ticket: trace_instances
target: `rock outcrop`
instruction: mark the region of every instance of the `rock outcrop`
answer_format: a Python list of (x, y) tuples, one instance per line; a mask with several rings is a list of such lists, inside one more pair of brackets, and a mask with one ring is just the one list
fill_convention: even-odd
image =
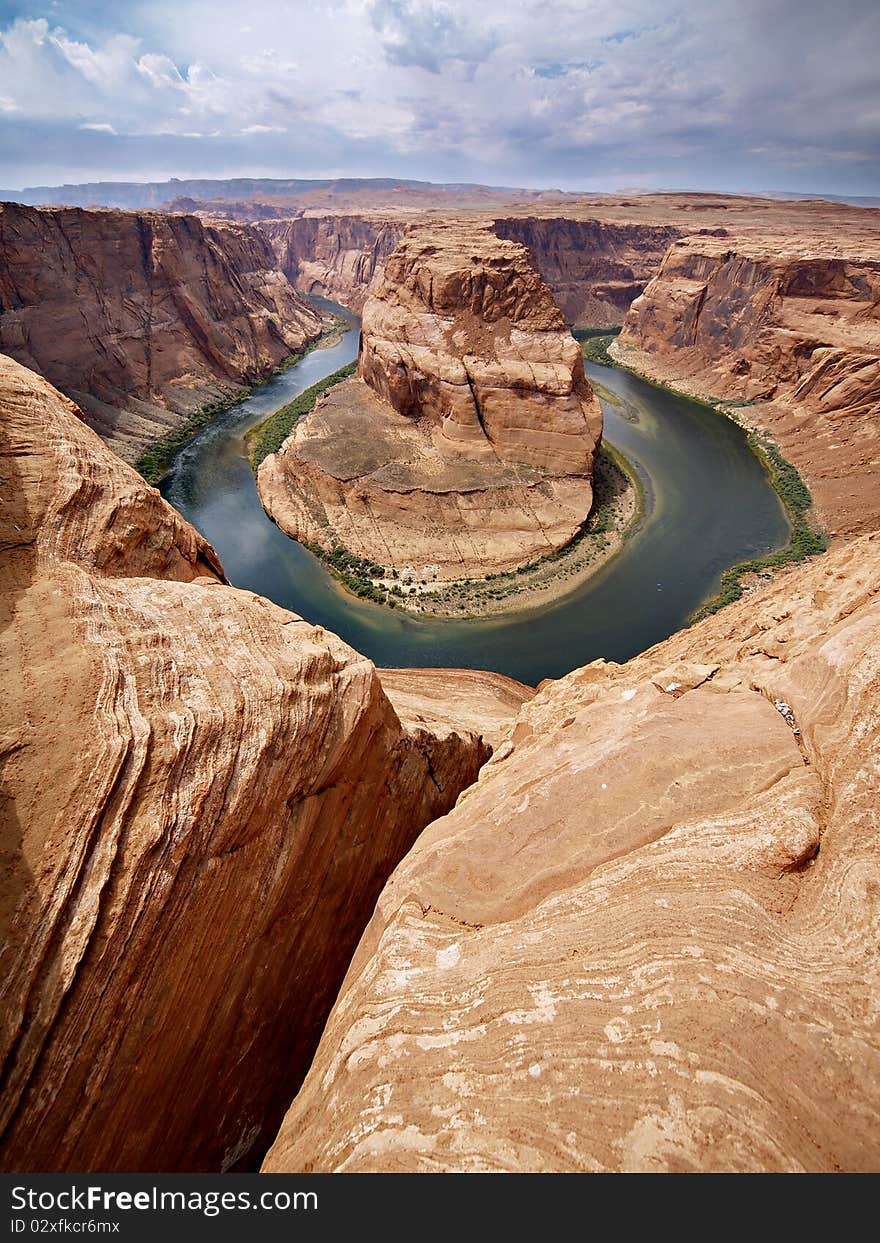
[(123, 458), (133, 462), (147, 443), (175, 427), (206, 401), (237, 390), (243, 382), (267, 376), (283, 359), (320, 335), (321, 321), (293, 290), (263, 235), (248, 226), (219, 223), (208, 225), (192, 217), (69, 208), (43, 209), (0, 204), (0, 349), (44, 375), (82, 407), (89, 421)]
[(373, 665), (334, 636), (253, 594), (226, 586), (213, 550), (84, 424), (73, 405), (33, 373), (0, 355), (0, 471), (2, 475), (0, 692), (2, 804), (0, 1061), (3, 1067), (0, 1161), (6, 1170), (202, 1170), (248, 1166), (261, 1157), (306, 1066), (361, 932), (387, 875), (427, 822), (449, 810), (489, 753), (479, 724), (496, 733), (529, 691), (491, 675), (471, 688), (485, 701), (457, 724), (456, 690), (441, 709), (450, 674), (417, 674), (428, 701), (420, 706), (418, 686), (404, 680), (399, 714), (389, 703)]
[(622, 666), (597, 662), (543, 688), (521, 713), (509, 745), (500, 749), (450, 815), (430, 826), (388, 882), (351, 966), (311, 1070), (264, 1165), (265, 1170), (788, 1171), (876, 1170), (880, 1164), (880, 960), (880, 841), (877, 834), (880, 670), (880, 537), (871, 535), (791, 572), (766, 589)]
[(681, 235), (681, 230), (673, 225), (608, 223), (601, 220), (542, 217), (511, 217), (496, 220), (494, 226), (497, 235), (526, 245), (537, 269), (551, 290), (568, 323), (577, 326), (612, 326), (620, 324), (634, 299), (642, 293), (648, 281), (655, 276), (670, 244)]
[(414, 230), (394, 249), (364, 308), (358, 378), (334, 387), (259, 470), (259, 489), (265, 507), (288, 534), (331, 550), (336, 544), (386, 567), (407, 568), (443, 581), (509, 570), (553, 552), (571, 540), (586, 519), (592, 502), (591, 472), (601, 432), (601, 408), (584, 377), (580, 351), (523, 246), (496, 238), (488, 229), (458, 224)]
[(364, 216), (339, 215), (319, 216), (308, 215), (290, 219), (261, 221), (259, 228), (271, 243), (279, 266), (298, 290), (326, 297), (357, 311), (363, 308), (369, 286), (404, 233), (406, 226), (404, 222)]
[(720, 238), (705, 236), (683, 239), (671, 247), (658, 274), (631, 308), (612, 353), (627, 365), (696, 394), (735, 401), (741, 420), (769, 430), (811, 485), (818, 510), (826, 525), (840, 535), (875, 530), (880, 526), (880, 245), (836, 239)]

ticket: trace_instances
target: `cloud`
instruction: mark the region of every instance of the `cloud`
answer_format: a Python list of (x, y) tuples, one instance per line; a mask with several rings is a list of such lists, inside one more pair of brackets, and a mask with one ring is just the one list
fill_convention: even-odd
[(723, 0), (483, 0), (249, 0), (244, 23), (240, 0), (134, 0), (123, 7), (106, 0), (70, 0), (62, 6), (10, 0), (12, 19), (0, 28), (0, 184), (44, 178), (49, 157), (36, 136), (67, 133), (52, 180), (82, 179), (87, 166), (111, 175), (143, 158), (142, 176), (214, 166), (218, 174), (321, 175), (345, 172), (609, 189), (653, 178), (664, 185), (880, 192), (880, 111), (876, 81), (880, 10), (872, 0)]

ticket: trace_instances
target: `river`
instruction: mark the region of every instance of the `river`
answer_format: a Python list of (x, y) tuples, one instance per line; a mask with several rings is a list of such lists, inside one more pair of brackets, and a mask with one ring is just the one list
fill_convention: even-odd
[(734, 563), (782, 547), (789, 536), (783, 507), (738, 425), (696, 402), (650, 385), (625, 370), (586, 363), (587, 376), (619, 396), (624, 408), (603, 400), (606, 438), (632, 462), (646, 486), (646, 517), (620, 550), (595, 576), (549, 607), (479, 620), (424, 619), (359, 600), (342, 591), (317, 559), (281, 531), (263, 511), (245, 451), (245, 433), (293, 396), (357, 357), (358, 321), (341, 308), (324, 303), (347, 318), (349, 326), (338, 345), (316, 350), (214, 421), (178, 452), (162, 485), (163, 495), (215, 546), (230, 582), (265, 596), (336, 633), (380, 666), (455, 666), (495, 670), (534, 685), (543, 678), (559, 676), (600, 656), (622, 662), (684, 626), (692, 612), (717, 588), (722, 571)]

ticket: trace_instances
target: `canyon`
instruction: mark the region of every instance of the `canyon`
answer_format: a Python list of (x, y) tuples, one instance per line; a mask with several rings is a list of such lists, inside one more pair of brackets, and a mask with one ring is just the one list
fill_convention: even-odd
[(297, 1086), (383, 880), (424, 825), (449, 808), (491, 751), (479, 727), (483, 710), (493, 739), (530, 691), (495, 675), (399, 673), (390, 701), (374, 666), (329, 633), (250, 593), (227, 586), (212, 548), (86, 426), (73, 404), (33, 373), (4, 356), (0, 360), (2, 520), (2, 1041), (4, 1076), (0, 1161), (5, 1169), (202, 1170), (245, 1166), (263, 1153), (284, 1111), (279, 1085)]
[(553, 553), (571, 541), (588, 517), (592, 501), (591, 475), (602, 426), (601, 409), (584, 376), (581, 352), (523, 246), (498, 239), (489, 229), (459, 224), (409, 231), (391, 254), (364, 307), (358, 376), (332, 388), (258, 470), (258, 486), (265, 508), (288, 535), (331, 552), (338, 547), (395, 572), (412, 570), (417, 578), (447, 581), (507, 571)]
[[(188, 215), (0, 207), (0, 349), (0, 421), (2, 945), (0, 1165), (13, 1170), (235, 1170), (298, 1171), (871, 1170), (880, 1166), (877, 777), (880, 760), (880, 489), (877, 482), (879, 213), (826, 203), (795, 204), (695, 194), (471, 201), (452, 212), (436, 195), (364, 204), (338, 183), (300, 209), (244, 198), (249, 224), (218, 219), (227, 206), (193, 196)], [(565, 322), (624, 326), (611, 352), (644, 375), (705, 398), (774, 439), (805, 476), (832, 544), (828, 554), (748, 584), (746, 598), (622, 664), (598, 660), (533, 689), (491, 673), (423, 668), (380, 670), (327, 630), (227, 581), (215, 549), (123, 461), (201, 402), (271, 370), (322, 331), (292, 285), (364, 308), (359, 376), (336, 387), (260, 470), (259, 490), (282, 528), (395, 566), (413, 559), (461, 575), (480, 559), (505, 567), (562, 539), (586, 504), (601, 417)], [(402, 502), (417, 481), (419, 523)]]
[(248, 227), (222, 222), (207, 224), (193, 217), (69, 208), (39, 209), (4, 203), (0, 208), (0, 349), (48, 378), (83, 409), (89, 421), (119, 455), (133, 463), (148, 444), (182, 424), (205, 403), (240, 393), (245, 383), (267, 376), (285, 359), (322, 335), (321, 317), (299, 297), (279, 268), (265, 237)]

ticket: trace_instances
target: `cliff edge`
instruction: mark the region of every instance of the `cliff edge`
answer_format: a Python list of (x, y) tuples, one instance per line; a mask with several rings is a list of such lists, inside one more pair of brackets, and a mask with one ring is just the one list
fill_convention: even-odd
[(292, 1106), (264, 1166), (265, 1171), (865, 1171), (880, 1165), (880, 970), (876, 949), (880, 912), (880, 845), (876, 831), (880, 722), (880, 536), (852, 542), (622, 666), (599, 661), (545, 686), (521, 712), (510, 745), (499, 750), (454, 810), (426, 831), (387, 883), (353, 961), (304, 1086)]
[(43, 375), (80, 405), (90, 424), (125, 459), (133, 463), (147, 444), (181, 425), (186, 417), (208, 401), (236, 392), (244, 382), (266, 377), (284, 359), (321, 335), (321, 319), (296, 293), (279, 267), (267, 238), (250, 226), (219, 222), (207, 224), (191, 216), (59, 208), (42, 209), (0, 203), (0, 349)]
[(261, 1157), (302, 1074), (382, 883), (425, 824), (450, 808), (490, 753), (481, 722), (494, 737), (531, 691), (490, 674), (478, 688), (484, 712), (469, 706), (458, 724), (459, 675), (402, 677), (399, 713), (385, 695), (374, 666), (331, 634), (249, 592), (226, 586), (214, 550), (88, 428), (71, 402), (14, 360), (0, 356), (0, 572), (0, 754), (2, 821), (0, 884), (0, 1061), (3, 1067), (0, 1164), (10, 1170), (208, 1170), (246, 1168)]

